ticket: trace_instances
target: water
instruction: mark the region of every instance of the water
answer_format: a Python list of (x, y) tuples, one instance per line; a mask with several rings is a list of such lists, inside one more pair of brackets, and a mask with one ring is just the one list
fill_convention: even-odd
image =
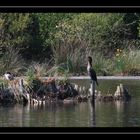
[[(104, 94), (108, 92), (113, 93), (115, 92), (116, 88), (116, 87), (119, 83), (123, 83), (128, 89), (130, 93), (132, 96), (132, 100), (127, 102), (115, 101), (117, 102), (95, 102), (95, 106), (91, 105), (91, 103), (89, 102), (75, 103), (65, 104), (61, 102), (59, 103), (55, 103), (47, 104), (44, 106), (28, 106), (30, 105), (24, 106), (20, 105), (10, 106), (0, 106), (0, 127), (140, 127), (140, 80), (130, 80), (126, 79), (128, 80), (99, 80), (99, 86), (97, 89), (102, 91)], [(78, 80), (77, 83), (84, 86), (89, 86), (89, 80)]]

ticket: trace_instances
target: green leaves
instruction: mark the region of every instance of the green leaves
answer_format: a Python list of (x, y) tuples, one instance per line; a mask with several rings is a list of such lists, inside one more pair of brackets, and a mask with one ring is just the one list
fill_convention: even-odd
[[(102, 56), (98, 63), (95, 64), (100, 73), (102, 73), (100, 69), (107, 72), (111, 70), (105, 69), (104, 61), (106, 61), (106, 58), (113, 58), (113, 55), (116, 48), (128, 49), (133, 48), (139, 49), (140, 43), (138, 34), (140, 29), (139, 18), (140, 20), (140, 13), (0, 13), (0, 58), (2, 58), (0, 64), (4, 65), (1, 71), (4, 71), (5, 63), (3, 62), (5, 58), (4, 55), (9, 53), (8, 50), (18, 50), (18, 54), (26, 61), (30, 61), (30, 60), (44, 63), (47, 59), (47, 61), (53, 57), (54, 59), (53, 63), (51, 63), (51, 67), (54, 67), (54, 71), (58, 71), (58, 73), (73, 73), (87, 70), (86, 69), (86, 59), (87, 55), (96, 53), (99, 54), (96, 58), (100, 58), (100, 53), (102, 51)], [(7, 65), (11, 63), (13, 65), (13, 60), (10, 61), (12, 62), (8, 62)], [(16, 60), (15, 65), (20, 66)], [(10, 68), (11, 66), (8, 68), (15, 70), (15, 68)]]

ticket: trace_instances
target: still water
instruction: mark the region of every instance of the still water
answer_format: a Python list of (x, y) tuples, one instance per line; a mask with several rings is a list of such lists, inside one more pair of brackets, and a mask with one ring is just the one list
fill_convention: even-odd
[[(132, 96), (132, 100), (127, 102), (118, 101), (110, 102), (95, 102), (95, 106), (93, 106), (90, 102), (74, 103), (65, 104), (61, 102), (59, 103), (49, 103), (44, 106), (28, 106), (30, 105), (24, 106), (20, 105), (10, 106), (0, 106), (0, 127), (140, 127), (140, 80), (99, 80), (99, 86), (97, 89), (104, 93), (105, 93), (109, 92), (114, 93), (118, 84), (122, 83), (127, 87), (129, 91)], [(77, 83), (81, 85), (89, 86), (89, 81), (87, 80), (79, 80), (74, 82)]]

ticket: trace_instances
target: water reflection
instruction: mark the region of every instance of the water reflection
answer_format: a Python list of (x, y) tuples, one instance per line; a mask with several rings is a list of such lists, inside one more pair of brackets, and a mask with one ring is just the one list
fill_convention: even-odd
[(118, 101), (114, 102), (108, 102), (110, 103), (104, 102), (96, 102), (74, 103), (69, 103), (65, 104), (61, 103), (57, 104), (57, 103), (46, 104), (45, 106), (31, 106), (29, 105), (25, 106), (3, 107), (0, 108), (0, 126), (2, 127), (6, 126), (7, 127), (101, 127), (132, 126), (140, 126), (140, 114), (138, 110), (140, 107), (140, 103), (138, 108), (134, 105), (137, 105), (132, 103), (127, 102)]
[(118, 113), (118, 114), (123, 111), (123, 106), (124, 102), (119, 100), (115, 101), (114, 102), (115, 106)]
[[(30, 108), (31, 108), (30, 104), (25, 105), (27, 106), (23, 106), (23, 110), (22, 108), (23, 112), (22, 118), (23, 122), (23, 127), (29, 127), (30, 125)], [(20, 107), (20, 109), (21, 109), (21, 108)]]
[[(129, 90), (132, 95), (132, 100), (124, 102), (123, 101), (105, 102), (99, 102), (97, 101), (92, 103), (90, 102), (83, 102), (79, 103), (75, 102), (64, 103), (62, 102), (54, 103), (56, 102), (49, 102), (44, 105), (38, 106), (29, 106), (31, 105), (24, 106), (20, 105), (12, 106), (0, 106), (0, 127), (127, 127), (140, 126), (140, 80), (139, 82), (121, 81), (123, 83), (129, 87)], [(115, 91), (116, 87), (120, 81), (107, 81), (100, 81), (100, 85), (101, 91), (107, 91), (108, 87), (112, 88), (110, 92), (111, 92)], [(80, 84), (84, 84), (84, 83), (81, 79)], [(109, 86), (112, 85), (111, 87)]]
[(16, 127), (18, 125), (19, 127), (23, 127), (24, 125), (23, 126), (23, 121), (24, 113), (25, 113), (21, 106), (20, 107), (18, 106), (4, 106), (6, 107), (1, 107), (0, 110), (1, 114), (0, 115), (0, 125), (1, 127), (5, 126), (10, 127), (8, 126), (12, 127)]
[(91, 117), (91, 127), (96, 127), (96, 114), (95, 101), (91, 101), (89, 104)]

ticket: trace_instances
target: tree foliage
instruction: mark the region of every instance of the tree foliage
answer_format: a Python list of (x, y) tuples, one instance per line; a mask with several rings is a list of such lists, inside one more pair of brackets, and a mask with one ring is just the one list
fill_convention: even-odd
[[(41, 62), (50, 60), (54, 56), (54, 63), (60, 64), (64, 62), (68, 62), (77, 60), (78, 61), (83, 57), (86, 51), (91, 50), (95, 53), (102, 52), (104, 58), (105, 57), (112, 58), (117, 48), (129, 50), (133, 48), (139, 49), (140, 41), (139, 42), (140, 30), (140, 13), (0, 13), (0, 61), (7, 59), (3, 56), (10, 50), (18, 50), (19, 54), (15, 53), (21, 57), (27, 62), (31, 60)], [(77, 62), (75, 62), (75, 69), (77, 65)], [(74, 55), (75, 59), (71, 58)], [(77, 51), (79, 54), (75, 55)], [(78, 59), (75, 57), (78, 56)]]

